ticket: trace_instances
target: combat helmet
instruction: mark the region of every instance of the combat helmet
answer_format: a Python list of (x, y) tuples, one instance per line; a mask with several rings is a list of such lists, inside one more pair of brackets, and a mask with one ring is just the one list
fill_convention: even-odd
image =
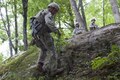
[(96, 18), (94, 17), (90, 20), (92, 21), (96, 21)]
[(58, 10), (60, 9), (58, 8), (60, 8), (58, 4), (54, 2), (53, 2), (49, 4), (48, 7), (49, 9), (49, 7), (53, 7)]

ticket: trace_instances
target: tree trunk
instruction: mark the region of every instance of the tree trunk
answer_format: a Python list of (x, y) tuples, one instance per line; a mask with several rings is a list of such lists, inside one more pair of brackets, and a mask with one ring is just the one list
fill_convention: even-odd
[(11, 35), (10, 26), (8, 14), (7, 10), (8, 12), (7, 7), (7, 2), (5, 7), (6, 15), (7, 25), (7, 29), (9, 30), (7, 30), (9, 41), (10, 54), (11, 58), (13, 55), (12, 46)]
[[(7, 12), (7, 8), (4, 9), (6, 9), (6, 15), (7, 23), (6, 22), (3, 17), (2, 11), (1, 10), (1, 6), (0, 8), (0, 13), (2, 21), (3, 22), (4, 28), (7, 34), (9, 40), (9, 44), (10, 54), (11, 58), (13, 56), (12, 47), (14, 50), (14, 46), (11, 39), (11, 34), (10, 29), (9, 20)], [(7, 7), (7, 5), (5, 6)], [(8, 23), (8, 26), (7, 24)]]
[(117, 2), (117, 0), (110, 0), (110, 4), (111, 4), (114, 17), (116, 23), (120, 23), (120, 14)]
[(23, 8), (23, 16), (24, 20), (23, 23), (23, 39), (24, 45), (24, 49), (27, 50), (28, 48), (27, 35), (27, 12), (28, 4), (28, 0), (22, 0)]
[(15, 54), (19, 53), (18, 52), (18, 31), (17, 18), (17, 11), (16, 0), (14, 0), (14, 8), (15, 14), (14, 12), (15, 20)]
[(70, 0), (71, 5), (74, 11), (76, 18), (76, 20), (80, 23), (81, 27), (83, 27), (84, 30), (85, 28), (85, 26), (82, 18), (78, 10), (75, 0)]
[[(87, 26), (86, 19), (84, 11), (83, 3), (82, 0), (79, 0), (79, 6), (81, 7), (81, 11), (83, 20), (85, 26), (85, 30), (88, 31)], [(79, 8), (78, 9), (79, 11)]]
[(105, 26), (105, 16), (104, 11), (105, 13), (104, 5), (105, 7), (105, 1), (104, 0), (102, 1), (103, 3), (103, 26)]

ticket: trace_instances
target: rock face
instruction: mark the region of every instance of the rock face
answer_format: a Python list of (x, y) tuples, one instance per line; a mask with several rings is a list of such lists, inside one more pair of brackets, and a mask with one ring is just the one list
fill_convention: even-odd
[(97, 53), (108, 53), (110, 50), (112, 44), (115, 44), (120, 45), (120, 24), (118, 23), (114, 23), (116, 24), (111, 24), (97, 30), (91, 32), (87, 32), (79, 35), (74, 36), (71, 40), (70, 46), (67, 48), (76, 49), (74, 50), (79, 50), (80, 52), (87, 53), (92, 53), (90, 54)]
[(80, 75), (85, 75), (89, 76), (93, 73), (90, 71), (92, 71), (90, 67), (91, 66), (90, 63), (91, 60), (98, 56), (104, 56), (109, 55), (107, 54), (111, 51), (111, 47), (114, 43), (115, 44), (119, 46), (120, 46), (120, 24), (118, 23), (114, 23), (116, 24), (111, 24), (94, 31), (91, 32), (91, 31), (81, 34), (75, 36), (70, 39), (70, 43), (63, 52), (62, 54), (63, 58), (63, 62), (62, 62), (68, 72), (69, 73), (74, 75), (71, 75), (77, 78), (75, 79), (79, 79)]
[[(104, 78), (109, 74), (107, 72), (112, 73), (115, 71), (120, 72), (120, 64), (117, 63), (117, 66), (116, 64), (111, 67), (110, 67), (112, 71), (110, 72), (110, 69), (107, 68), (107, 69), (101, 71), (101, 70), (96, 72), (91, 69), (91, 60), (99, 56), (105, 56), (109, 54), (110, 51), (111, 53), (111, 46), (114, 44), (120, 46), (120, 24), (116, 23), (117, 24), (111, 24), (97, 30), (91, 32), (91, 31), (81, 34), (77, 35), (73, 37), (69, 40), (71, 42), (60, 52), (58, 63), (61, 64), (57, 67), (64, 68), (64, 72), (60, 74), (60, 77), (58, 77), (59, 75), (53, 79), (50, 80), (100, 80), (115, 80), (113, 79), (108, 79)], [(34, 79), (33, 74), (36, 73), (35, 70), (36, 69), (33, 65), (37, 64), (36, 63), (39, 51), (37, 48), (33, 47), (31, 47), (28, 51), (21, 55), (20, 57), (10, 61), (10, 63), (5, 66), (0, 66), (0, 80), (23, 80)], [(42, 76), (38, 79), (40, 80), (44, 80), (44, 77), (48, 78), (45, 80), (49, 80), (51, 79), (47, 76)], [(120, 76), (120, 73), (118, 73), (116, 75)], [(96, 73), (101, 73), (99, 76), (99, 74)], [(102, 73), (106, 73), (108, 74), (104, 74)], [(103, 74), (104, 75), (100, 76), (102, 74)], [(97, 77), (95, 76), (98, 75)]]

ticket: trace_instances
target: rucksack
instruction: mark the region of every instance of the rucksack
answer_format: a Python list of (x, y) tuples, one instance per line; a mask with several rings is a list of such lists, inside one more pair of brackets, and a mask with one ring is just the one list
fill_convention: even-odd
[(45, 15), (44, 10), (42, 10), (39, 14), (39, 19), (38, 21), (37, 17), (31, 17), (30, 20), (30, 28), (32, 31), (32, 36), (34, 36), (38, 34), (39, 32), (39, 34), (43, 32), (43, 29), (45, 25), (45, 19), (44, 18), (46, 14)]

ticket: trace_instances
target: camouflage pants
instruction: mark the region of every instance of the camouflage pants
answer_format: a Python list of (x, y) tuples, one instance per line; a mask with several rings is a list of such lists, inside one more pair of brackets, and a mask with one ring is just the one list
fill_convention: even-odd
[(92, 31), (96, 29), (95, 27), (90, 27), (90, 31)]
[(43, 63), (43, 68), (42, 66), (43, 70), (44, 70), (48, 72), (51, 72), (57, 69), (57, 56), (56, 51), (54, 45), (54, 41), (52, 37), (49, 33), (45, 33), (43, 34), (39, 36), (38, 35), (36, 40), (35, 40), (37, 47), (41, 48), (41, 50), (40, 55), (38, 59), (38, 64), (41, 63)]
[(90, 31), (96, 30), (100, 28), (96, 26), (97, 27), (90, 27)]

